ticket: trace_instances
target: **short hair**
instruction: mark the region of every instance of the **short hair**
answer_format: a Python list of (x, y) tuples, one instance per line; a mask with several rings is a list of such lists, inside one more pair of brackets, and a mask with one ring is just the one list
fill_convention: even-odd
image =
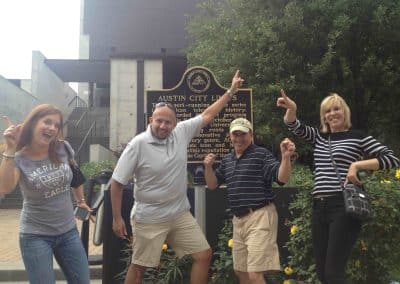
[(175, 106), (171, 103), (167, 102), (160, 102), (155, 104), (154, 110), (158, 108), (165, 107), (166, 107), (173, 111), (176, 116), (176, 110)]
[(338, 105), (343, 108), (344, 114), (344, 125), (347, 129), (351, 127), (351, 112), (349, 107), (345, 100), (340, 96), (336, 93), (331, 93), (326, 97), (325, 97), (321, 103), (320, 108), (320, 114), (321, 132), (323, 133), (327, 133), (331, 132), (329, 125), (325, 120), (325, 114), (327, 110), (328, 109), (334, 105)]
[(52, 105), (48, 104), (42, 104), (35, 107), (28, 115), (22, 124), (20, 136), (19, 141), (17, 145), (17, 151), (21, 150), (24, 147), (32, 142), (33, 131), (36, 126), (38, 121), (43, 117), (48, 115), (52, 115), (56, 114), (60, 116), (60, 124), (58, 133), (57, 138), (50, 142), (49, 149), (49, 159), (54, 163), (60, 163), (60, 160), (58, 156), (56, 151), (59, 146), (61, 138), (63, 140), (63, 132), (62, 134), (63, 126), (63, 117), (62, 113), (59, 109)]

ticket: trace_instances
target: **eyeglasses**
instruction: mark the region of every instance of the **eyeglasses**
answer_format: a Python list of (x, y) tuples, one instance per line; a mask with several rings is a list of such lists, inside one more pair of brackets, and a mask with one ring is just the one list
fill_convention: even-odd
[(168, 102), (160, 102), (155, 105), (155, 109), (166, 106), (167, 107), (170, 109), (176, 114), (176, 109), (174, 105)]

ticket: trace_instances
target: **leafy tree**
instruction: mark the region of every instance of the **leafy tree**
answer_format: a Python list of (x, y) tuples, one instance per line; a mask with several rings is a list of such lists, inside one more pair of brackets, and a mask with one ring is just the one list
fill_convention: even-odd
[[(217, 77), (228, 84), (234, 69), (239, 68), (242, 72), (248, 87), (254, 89), (254, 115), (257, 134), (264, 140), (267, 147), (273, 149), (286, 134), (282, 119), (283, 112), (274, 105), (280, 88), (284, 88), (299, 105), (298, 116), (305, 121), (319, 127), (319, 103), (330, 92), (336, 92), (343, 96), (349, 104), (352, 111), (353, 126), (375, 136), (399, 153), (400, 131), (393, 131), (400, 128), (400, 92), (396, 87), (400, 82), (400, 55), (397, 51), (397, 47), (400, 42), (400, 2), (395, 0), (327, 0), (297, 1), (257, 0), (251, 1), (229, 0), (209, 0), (199, 4), (198, 14), (191, 17), (187, 28), (193, 44), (186, 50), (190, 65), (202, 65), (211, 69)], [(310, 148), (300, 146), (303, 162), (311, 163)]]

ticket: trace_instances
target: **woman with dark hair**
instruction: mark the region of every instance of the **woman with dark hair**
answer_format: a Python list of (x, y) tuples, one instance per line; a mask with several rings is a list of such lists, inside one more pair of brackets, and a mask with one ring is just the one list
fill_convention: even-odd
[[(49, 104), (42, 104), (33, 109), (21, 125), (15, 125), (6, 117), (8, 127), (3, 134), (6, 146), (0, 166), (0, 193), (5, 194), (12, 192), (18, 184), (23, 196), (23, 205), (20, 222), (20, 249), (30, 283), (37, 283), (44, 284), (55, 283), (55, 275), (53, 269), (53, 255), (64, 273), (68, 283), (86, 284), (90, 282), (88, 260), (77, 230), (70, 193), (72, 176), (72, 172), (69, 163), (69, 153), (72, 149), (68, 142), (62, 140), (63, 117), (60, 110)], [(84, 199), (83, 185), (78, 185), (72, 192), (79, 207), (91, 211)]]
[(399, 166), (399, 160), (392, 151), (373, 138), (351, 128), (351, 114), (350, 109), (344, 99), (336, 93), (329, 94), (320, 104), (320, 129), (308, 126), (299, 121), (296, 116), (297, 104), (281, 90), (281, 96), (277, 101), (277, 106), (286, 109), (284, 121), (292, 133), (312, 144), (314, 148), (314, 174), (315, 178), (314, 189), (312, 193), (313, 199), (312, 224), (312, 237), (317, 276), (323, 284), (346, 284), (345, 275), (346, 264), (361, 229), (361, 222), (345, 214), (344, 203), (341, 184), (333, 165), (332, 158), (336, 163), (337, 168), (344, 185), (350, 183), (360, 185), (360, 181), (357, 174), (359, 170), (368, 170), (389, 169)]

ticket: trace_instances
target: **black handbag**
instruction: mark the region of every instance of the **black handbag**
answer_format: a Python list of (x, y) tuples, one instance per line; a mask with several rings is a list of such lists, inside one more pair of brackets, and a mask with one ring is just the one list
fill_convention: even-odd
[(329, 150), (332, 163), (340, 182), (343, 191), (344, 205), (346, 214), (352, 217), (363, 221), (372, 218), (372, 211), (369, 200), (369, 196), (362, 185), (357, 185), (348, 183), (345, 188), (337, 168), (336, 162), (334, 161), (332, 153), (330, 135), (328, 139), (329, 146)]
[(81, 171), (75, 159), (74, 158), (73, 151), (71, 147), (68, 143), (64, 143), (65, 147), (68, 157), (69, 165), (71, 169), (73, 176), (70, 184), (72, 188), (76, 188), (85, 183), (86, 179), (84, 175)]

